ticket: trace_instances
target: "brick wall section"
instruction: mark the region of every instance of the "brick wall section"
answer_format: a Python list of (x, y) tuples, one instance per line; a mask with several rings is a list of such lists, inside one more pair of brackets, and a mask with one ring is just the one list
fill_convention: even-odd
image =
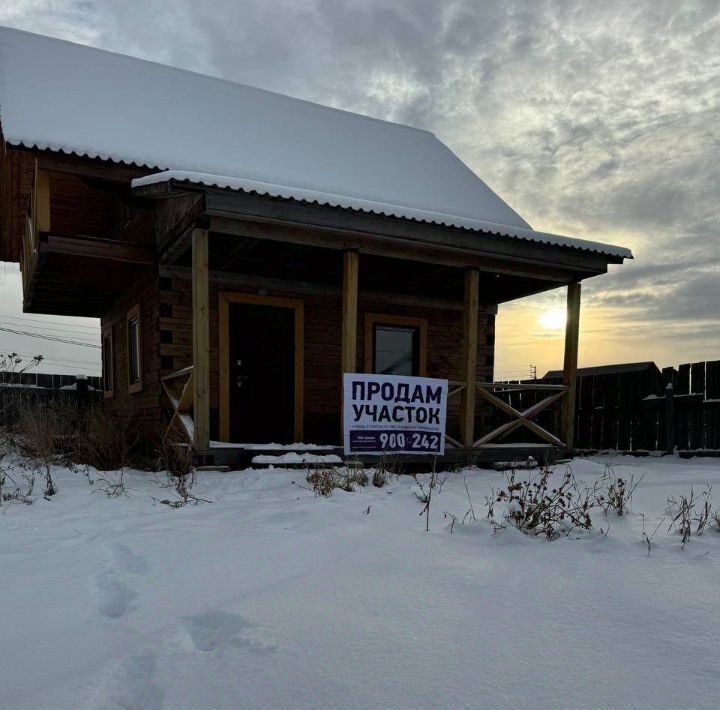
[[(272, 291), (266, 295), (301, 298), (304, 302), (305, 440), (326, 443), (340, 443), (340, 412), (341, 302), (339, 298), (320, 296), (301, 296), (289, 289)], [(428, 324), (427, 376), (460, 380), (462, 373), (462, 313), (458, 311), (400, 306), (382, 307), (378, 302), (364, 302), (361, 293), (358, 311), (358, 371), (364, 371), (364, 314), (368, 312), (427, 318)], [(160, 279), (158, 324), (163, 336), (158, 335), (161, 376), (192, 364), (192, 296), (190, 280)], [(210, 283), (210, 332), (211, 352), (210, 374), (211, 438), (218, 438), (219, 351), (218, 300), (221, 289)], [(478, 356), (477, 379), (486, 381), (492, 378), (495, 320), (495, 307), (481, 307), (478, 328)], [(458, 438), (460, 397), (456, 396), (451, 399), (449, 407), (448, 433)], [(478, 431), (482, 428), (488, 409), (480, 399), (477, 405)]]
[[(149, 445), (154, 445), (161, 430), (162, 416), (160, 389), (158, 307), (159, 297), (157, 276), (149, 276), (137, 281), (101, 320), (103, 331), (110, 325), (112, 330), (114, 362), (113, 366), (114, 396), (104, 399), (104, 406), (107, 412), (131, 417)], [(136, 303), (140, 305), (142, 364), (142, 391), (128, 394), (128, 355), (126, 314)]]

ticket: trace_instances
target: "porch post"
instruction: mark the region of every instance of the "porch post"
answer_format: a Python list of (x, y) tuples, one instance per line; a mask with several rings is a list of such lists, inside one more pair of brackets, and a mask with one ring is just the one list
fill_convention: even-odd
[(192, 233), (192, 311), (193, 333), (193, 400), (194, 448), (199, 449), (209, 449), (209, 294), (208, 257), (208, 230), (195, 228)]
[(463, 324), (463, 380), (466, 386), (463, 392), (461, 422), (461, 433), (463, 445), (468, 448), (472, 447), (474, 441), (476, 388), (477, 374), (476, 375), (478, 335), (479, 273), (478, 269), (473, 269), (465, 271), (465, 282)]
[(566, 394), (562, 401), (561, 422), (561, 428), (560, 437), (569, 449), (574, 449), (575, 414), (579, 331), (580, 301), (581, 289), (580, 283), (573, 283), (568, 285), (567, 296), (567, 313), (564, 358), (563, 375), (563, 383), (568, 389)]
[(354, 251), (349, 251), (344, 253), (343, 290), (342, 335), (342, 373), (355, 373), (357, 368), (357, 314), (358, 292), (359, 262), (359, 253)]

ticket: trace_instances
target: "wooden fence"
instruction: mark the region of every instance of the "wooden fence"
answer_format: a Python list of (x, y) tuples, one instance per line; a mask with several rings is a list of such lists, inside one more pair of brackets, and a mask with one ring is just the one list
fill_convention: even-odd
[[(575, 449), (633, 451), (664, 451), (676, 448), (681, 451), (720, 450), (720, 360), (679, 365), (678, 369), (668, 368), (660, 371), (653, 365), (642, 370), (630, 368), (624, 372), (621, 365), (613, 371), (579, 375), (577, 383)], [(506, 393), (507, 401), (517, 409), (532, 406), (538, 393)], [(557, 410), (544, 412), (539, 423), (552, 429), (559, 414)], [(561, 378), (552, 377), (536, 381), (552, 384), (561, 383)]]
[(70, 382), (57, 388), (38, 386), (30, 383), (18, 384), (8, 384), (0, 381), (0, 426), (12, 426), (17, 423), (21, 412), (30, 411), (42, 406), (55, 405), (69, 406), (80, 410), (87, 407), (99, 406), (102, 401), (102, 392), (89, 383), (88, 379), (75, 381), (73, 376)]
[[(52, 373), (40, 373), (32, 371), (26, 372), (0, 372), (0, 385), (8, 385), (54, 389), (60, 389), (64, 387), (72, 387), (78, 379), (78, 376)], [(100, 376), (86, 376), (85, 379), (90, 389), (100, 390), (102, 386)]]

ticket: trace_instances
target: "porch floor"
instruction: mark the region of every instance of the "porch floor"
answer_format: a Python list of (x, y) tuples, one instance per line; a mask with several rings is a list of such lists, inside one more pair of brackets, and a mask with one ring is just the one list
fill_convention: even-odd
[[(305, 444), (291, 445), (261, 444), (236, 444), (220, 442), (211, 442), (210, 449), (196, 450), (196, 460), (200, 465), (228, 466), (236, 470), (251, 467), (253, 458), (261, 454), (264, 459), (274, 456), (280, 457), (292, 453), (344, 458), (343, 446)], [(511, 443), (509, 444), (491, 444), (473, 448), (446, 448), (444, 456), (437, 456), (437, 464), (444, 466), (471, 465), (483, 466), (506, 462), (525, 462), (531, 456), (540, 463), (549, 463), (568, 455), (568, 449), (547, 444), (525, 443)], [(392, 458), (400, 466), (412, 465), (419, 470), (430, 468), (433, 463), (433, 456), (407, 454), (397, 454)], [(351, 458), (370, 466), (379, 460), (379, 456), (368, 456), (358, 455)], [(282, 461), (278, 460), (277, 467), (284, 467)], [(262, 464), (268, 465), (266, 460)]]

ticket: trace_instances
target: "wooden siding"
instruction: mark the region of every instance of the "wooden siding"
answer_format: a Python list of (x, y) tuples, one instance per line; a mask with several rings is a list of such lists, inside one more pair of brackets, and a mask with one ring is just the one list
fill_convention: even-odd
[[(158, 312), (158, 277), (144, 277), (134, 284), (101, 319), (102, 331), (112, 330), (113, 360), (113, 396), (106, 399), (104, 405), (108, 412), (120, 415), (131, 413), (141, 433), (149, 444), (153, 444), (161, 430), (163, 418), (160, 396), (160, 372)], [(139, 306), (140, 314), (142, 362), (142, 388), (136, 392), (129, 392), (128, 369), (127, 313), (135, 304)]]
[(0, 144), (2, 148), (0, 155), (0, 260), (19, 262), (21, 258), (21, 247), (32, 189), (35, 181), (36, 159), (34, 155), (28, 152), (6, 148), (0, 134)]
[[(78, 235), (101, 238), (111, 238), (114, 234), (115, 199), (111, 191), (98, 189), (90, 186), (78, 176), (66, 173), (50, 172), (50, 214), (53, 234), (64, 236), (73, 236)], [(77, 208), (82, 204), (82, 209)]]

